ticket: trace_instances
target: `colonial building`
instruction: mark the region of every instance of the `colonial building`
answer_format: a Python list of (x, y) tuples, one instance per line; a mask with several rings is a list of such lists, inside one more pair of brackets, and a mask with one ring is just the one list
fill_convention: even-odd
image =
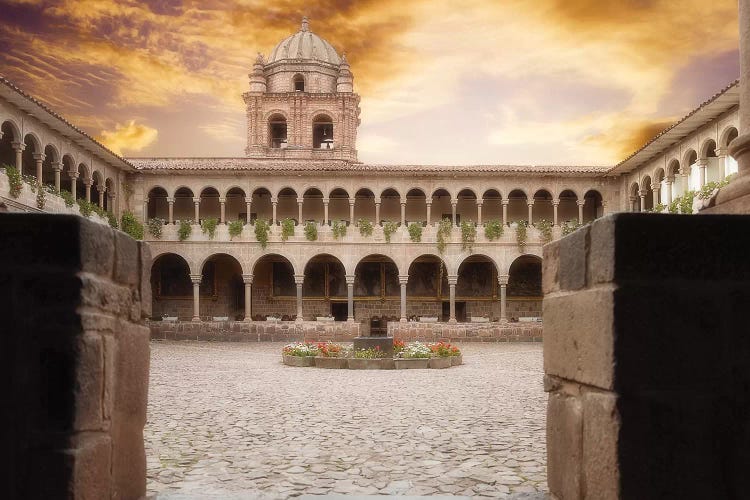
[[(510, 322), (541, 317), (541, 247), (546, 241), (609, 212), (653, 209), (736, 171), (736, 164), (725, 149), (738, 132), (738, 87), (733, 83), (616, 166), (500, 166), (366, 165), (357, 160), (356, 141), (360, 98), (354, 91), (354, 78), (345, 57), (311, 30), (305, 18), (298, 32), (281, 41), (266, 59), (259, 54), (249, 75), (249, 90), (243, 94), (248, 123), (244, 158), (119, 158), (4, 80), (0, 97), (0, 162), (18, 166), (26, 174), (95, 202), (118, 215), (128, 209), (148, 226), (145, 236), (154, 257), (152, 280), (154, 317), (200, 322), (223, 319), (253, 322), (276, 318), (304, 323), (328, 316), (363, 331), (385, 328), (386, 323), (431, 318), (441, 322)], [(0, 176), (0, 198), (18, 209), (33, 209), (33, 200), (24, 204), (10, 199), (4, 176)]]

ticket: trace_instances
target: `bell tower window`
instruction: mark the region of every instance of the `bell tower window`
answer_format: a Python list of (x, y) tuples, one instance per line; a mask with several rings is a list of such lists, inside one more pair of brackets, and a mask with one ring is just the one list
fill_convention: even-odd
[(276, 149), (283, 149), (287, 147), (287, 122), (284, 116), (277, 114), (269, 118), (269, 147)]
[(299, 74), (298, 74), (294, 76), (293, 80), (294, 90), (298, 92), (304, 92), (305, 90), (305, 81), (303, 76)]
[(316, 149), (333, 149), (334, 147), (333, 124), (332, 119), (326, 115), (317, 115), (313, 121), (313, 147)]

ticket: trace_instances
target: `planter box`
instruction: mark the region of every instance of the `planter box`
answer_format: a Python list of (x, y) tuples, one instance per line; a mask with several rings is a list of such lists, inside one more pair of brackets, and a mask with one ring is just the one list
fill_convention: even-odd
[(396, 369), (427, 369), (429, 366), (430, 358), (398, 358), (394, 360)]
[(451, 365), (453, 366), (457, 366), (462, 364), (462, 354), (457, 355), (459, 356), (451, 356)]
[(286, 365), (300, 367), (311, 367), (315, 365), (315, 356), (294, 356), (282, 355), (283, 359), (283, 363)]
[(332, 369), (346, 369), (348, 365), (348, 361), (347, 358), (327, 357), (322, 356), (318, 356), (314, 358), (315, 360), (315, 366), (319, 368)]
[(362, 370), (373, 369), (394, 369), (395, 367), (394, 360), (391, 358), (369, 359), (351, 358), (347, 359), (349, 369), (358, 369)]
[(439, 369), (450, 368), (452, 365), (452, 357), (434, 357), (430, 359), (429, 364), (429, 368), (434, 369)]

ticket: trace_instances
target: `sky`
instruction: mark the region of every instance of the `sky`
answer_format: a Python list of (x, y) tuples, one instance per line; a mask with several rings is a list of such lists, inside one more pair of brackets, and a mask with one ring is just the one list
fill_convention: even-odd
[(307, 2), (294, 0), (163, 0), (141, 1), (89, 0), (0, 0), (0, 73), (123, 156), (234, 157), (244, 156), (246, 120), (241, 94), (248, 89), (248, 74), (258, 52), (268, 55), (277, 42), (299, 30), (302, 15), (310, 17), (310, 29), (330, 42), (351, 64), (356, 92), (362, 96), (358, 146), (360, 162), (392, 164), (434, 164), (611, 165), (625, 158), (660, 131), (739, 77), (737, 0), (419, 0), (340, 0)]

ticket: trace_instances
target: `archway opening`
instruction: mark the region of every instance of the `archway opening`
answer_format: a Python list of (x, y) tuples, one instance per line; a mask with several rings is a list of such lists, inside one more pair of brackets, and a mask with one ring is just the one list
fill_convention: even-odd
[(463, 261), (459, 267), (456, 288), (456, 321), (465, 321), (472, 317), (485, 318), (493, 321), (500, 318), (500, 304), (498, 300), (498, 283), (497, 268), (493, 260), (484, 255), (472, 255)]
[(362, 188), (356, 192), (355, 199), (355, 219), (357, 220), (362, 219), (370, 221), (372, 223), (377, 223), (375, 215), (375, 199), (374, 194), (370, 189)]
[(174, 205), (173, 209), (175, 221), (191, 221), (194, 217), (194, 194), (192, 190), (186, 187), (181, 187), (176, 190), (174, 197)]
[(349, 196), (346, 190), (339, 188), (335, 188), (329, 194), (329, 224), (333, 224), (333, 221), (338, 221), (348, 226), (350, 222), (349, 201)]
[(507, 318), (517, 321), (521, 318), (542, 318), (542, 281), (541, 258), (531, 255), (524, 255), (515, 259), (510, 267), (507, 289)]
[(303, 289), (303, 309), (304, 317), (311, 319), (322, 316), (333, 316), (335, 321), (346, 321), (348, 316), (347, 287), (344, 267), (338, 258), (328, 254), (320, 254), (309, 260), (305, 267)]
[(240, 220), (247, 222), (248, 220), (247, 208), (245, 191), (237, 186), (227, 190), (225, 206), (225, 215), (228, 222)]
[(390, 188), (385, 190), (381, 193), (381, 206), (380, 213), (381, 219), (380, 223), (382, 224), (388, 221), (395, 222), (400, 224), (400, 204), (401, 198), (399, 193), (394, 189)]
[(408, 279), (406, 291), (407, 295), (407, 317), (412, 320), (418, 320), (422, 318), (435, 318), (446, 322), (449, 318), (449, 288), (446, 267), (443, 260), (437, 256), (428, 254), (417, 257), (410, 265), (408, 271)]
[(424, 191), (418, 188), (412, 188), (407, 193), (406, 197), (405, 216), (407, 225), (411, 223), (416, 223), (422, 226), (426, 225), (426, 215), (427, 211), (426, 196)]
[(297, 201), (297, 192), (293, 189), (288, 187), (283, 189), (278, 193), (277, 214), (278, 223), (288, 218), (294, 221), (296, 226), (299, 222), (298, 206)]
[(442, 219), (452, 220), (452, 215), (451, 194), (445, 189), (441, 188), (434, 191), (431, 196), (431, 223), (434, 225), (438, 224)]
[(148, 194), (148, 219), (160, 218), (168, 222), (169, 216), (168, 192), (163, 188), (158, 186), (151, 189)]
[(313, 120), (313, 148), (318, 149), (324, 149), (328, 150), (334, 148), (334, 130), (333, 121), (330, 116), (323, 114), (316, 116)]
[(602, 216), (603, 212), (603, 199), (601, 194), (596, 190), (588, 190), (584, 196), (583, 218), (583, 222), (586, 223), (590, 222)]
[(288, 146), (287, 137), (287, 120), (282, 114), (274, 114), (269, 118), (268, 125), (269, 146), (274, 149), (284, 149)]
[(2, 138), (0, 138), (0, 165), (15, 167), (16, 163), (15, 151), (12, 144), (20, 139), (16, 136), (13, 125), (7, 121), (2, 123), (0, 129), (2, 132)]
[(366, 257), (359, 261), (355, 269), (354, 290), (354, 319), (368, 326), (372, 326), (372, 319), (376, 317), (383, 323), (390, 321), (398, 321), (400, 317), (400, 286), (398, 276), (398, 269), (393, 260), (386, 256), (375, 254)]
[(242, 320), (244, 316), (244, 305), (245, 291), (241, 266), (235, 258), (227, 254), (219, 253), (211, 256), (204, 262), (201, 272), (201, 286), (200, 315), (202, 319), (215, 320)]
[(189, 265), (183, 257), (172, 253), (166, 253), (155, 258), (151, 267), (152, 307), (152, 319), (160, 319), (164, 317), (182, 320), (191, 320), (193, 313), (193, 287), (190, 277)]
[(262, 187), (254, 190), (251, 196), (251, 212), (249, 215), (249, 222), (254, 224), (256, 220), (271, 221), (273, 214), (272, 196), (270, 191), (266, 188)]
[(483, 204), (482, 211), (483, 209), (483, 221), (502, 221), (502, 198), (498, 190), (494, 189), (490, 189), (485, 191), (482, 196)]
[(463, 189), (457, 194), (456, 217), (456, 223), (459, 224), (463, 221), (475, 224), (478, 219), (477, 198), (475, 193), (470, 189)]
[(540, 188), (534, 195), (534, 203), (532, 211), (533, 223), (536, 223), (543, 220), (552, 223), (554, 218), (552, 202), (553, 198), (549, 191)]
[(528, 221), (528, 199), (526, 193), (519, 189), (513, 189), (508, 196), (508, 201), (509, 201), (507, 210), (508, 214), (508, 221), (505, 223), (515, 222)]
[(306, 190), (303, 196), (303, 205), (302, 218), (304, 223), (311, 222), (317, 224), (324, 219), (324, 213), (323, 194), (318, 188), (311, 188)]
[(563, 222), (567, 222), (571, 224), (575, 224), (579, 222), (578, 215), (578, 197), (576, 193), (570, 189), (566, 189), (561, 192), (559, 196), (558, 215), (558, 224), (562, 224)]
[(200, 204), (199, 211), (200, 221), (204, 221), (208, 219), (220, 219), (220, 206), (219, 193), (217, 189), (212, 187), (206, 187), (201, 191), (200, 198)]
[(55, 186), (55, 172), (53, 164), (57, 164), (60, 160), (59, 155), (53, 145), (47, 145), (44, 150), (45, 158), (42, 167), (42, 183), (46, 186)]
[(296, 319), (296, 285), (294, 277), (294, 268), (288, 259), (278, 254), (268, 254), (259, 259), (254, 266), (253, 272), (252, 297), (252, 320), (257, 321), (267, 320), (269, 317), (278, 318), (284, 321), (290, 321)]

